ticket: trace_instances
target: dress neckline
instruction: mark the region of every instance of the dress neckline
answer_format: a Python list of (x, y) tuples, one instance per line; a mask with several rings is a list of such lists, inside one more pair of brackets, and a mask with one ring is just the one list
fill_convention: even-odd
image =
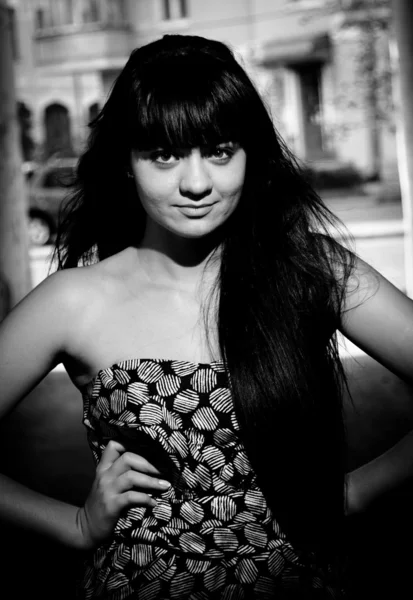
[(144, 357), (140, 358), (133, 357), (131, 358), (125, 359), (116, 362), (104, 368), (100, 368), (92, 378), (86, 383), (78, 387), (83, 395), (89, 387), (93, 386), (104, 372), (115, 369), (123, 371), (130, 369), (129, 363), (147, 361), (155, 363), (171, 363), (175, 362), (180, 364), (193, 365), (199, 368), (206, 367), (211, 368), (215, 365), (224, 366), (224, 360), (217, 360), (209, 362), (201, 362), (177, 359), (159, 358)]

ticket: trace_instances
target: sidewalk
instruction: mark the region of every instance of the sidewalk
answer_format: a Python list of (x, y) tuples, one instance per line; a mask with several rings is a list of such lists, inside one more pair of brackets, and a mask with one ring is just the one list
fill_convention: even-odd
[(355, 195), (350, 194), (342, 197), (336, 197), (327, 195), (322, 195), (322, 199), (335, 215), (341, 219), (352, 235), (357, 238), (372, 237), (380, 237), (390, 235), (403, 235), (404, 230), (403, 223), (403, 215), (401, 202), (380, 202), (372, 195)]

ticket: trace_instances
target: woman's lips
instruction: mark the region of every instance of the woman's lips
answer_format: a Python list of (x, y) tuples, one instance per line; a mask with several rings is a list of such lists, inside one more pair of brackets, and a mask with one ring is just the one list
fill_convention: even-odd
[(187, 216), (192, 217), (201, 217), (209, 213), (213, 206), (213, 204), (204, 204), (202, 205), (179, 205), (179, 209)]

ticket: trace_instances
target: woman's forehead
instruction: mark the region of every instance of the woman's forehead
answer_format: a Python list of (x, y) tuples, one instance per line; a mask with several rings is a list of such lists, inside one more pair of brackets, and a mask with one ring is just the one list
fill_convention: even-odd
[(239, 137), (234, 130), (228, 129), (220, 131), (214, 127), (209, 131), (191, 126), (175, 128), (160, 124), (156, 127), (142, 128), (138, 127), (135, 137), (136, 147), (143, 149), (149, 149), (154, 147), (187, 149), (196, 148), (208, 148), (215, 147), (221, 144), (228, 143), (238, 144), (240, 141)]

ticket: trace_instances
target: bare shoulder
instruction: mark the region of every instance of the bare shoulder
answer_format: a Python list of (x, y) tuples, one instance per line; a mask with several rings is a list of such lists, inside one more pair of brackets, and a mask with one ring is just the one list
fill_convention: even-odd
[(99, 278), (108, 285), (112, 284), (129, 277), (131, 273), (135, 274), (139, 270), (138, 249), (130, 247), (116, 254), (105, 259), (88, 268), (93, 269), (95, 276)]
[(46, 278), (23, 299), (8, 315), (0, 325), (0, 387), (2, 391), (0, 402), (0, 416), (6, 412), (41, 381), (55, 366), (70, 356), (76, 357), (89, 330), (91, 324), (105, 308), (105, 303), (114, 299), (116, 287), (116, 280), (124, 267), (124, 258), (116, 256), (89, 267), (75, 268), (57, 272)]
[(59, 321), (66, 317), (74, 317), (88, 305), (88, 298), (90, 301), (90, 295), (98, 295), (99, 278), (95, 274), (93, 267), (85, 267), (83, 268), (74, 268), (56, 272), (48, 276), (25, 297), (16, 307), (12, 312), (11, 315), (26, 311), (35, 313), (38, 311), (47, 310), (49, 318), (58, 317)]
[(82, 333), (82, 328), (87, 328), (90, 321), (94, 321), (112, 305), (120, 306), (126, 289), (125, 283), (134, 271), (136, 258), (134, 253), (128, 250), (124, 250), (95, 264), (83, 267), (69, 269), (55, 273), (45, 280), (39, 287), (38, 294), (43, 296), (42, 302), (55, 305), (59, 312), (60, 316), (64, 316), (69, 319), (71, 324), (70, 331), (78, 336)]
[(0, 386), (2, 390), (0, 405), (0, 416), (8, 411), (21, 399), (25, 396), (61, 361), (61, 357), (70, 343), (73, 327), (76, 328), (76, 315), (81, 304), (77, 274), (68, 271), (54, 274), (48, 277), (25, 297), (7, 316), (0, 325)]
[(19, 302), (6, 317), (0, 325), (0, 345), (1, 367), (8, 367), (15, 362), (19, 354), (35, 364), (33, 357), (43, 355), (42, 371), (51, 368), (60, 361), (60, 356), (70, 344), (71, 336), (75, 334), (81, 316), (94, 287), (85, 275), (81, 273), (82, 269), (68, 269), (70, 270), (56, 272), (46, 278)]
[(58, 304), (59, 309), (66, 310), (80, 308), (85, 299), (85, 294), (93, 291), (94, 287), (93, 282), (93, 278), (87, 276), (87, 272), (91, 273), (94, 271), (89, 271), (90, 267), (83, 268), (73, 268), (53, 273), (46, 278), (29, 294), (27, 298), (34, 302), (50, 302), (54, 305)]
[(96, 302), (102, 302), (108, 295), (119, 290), (119, 282), (127, 277), (132, 267), (132, 252), (124, 251), (89, 266), (68, 269), (56, 272), (45, 279), (31, 294), (43, 301), (57, 303), (60, 309), (76, 313), (79, 309), (83, 312), (93, 304), (96, 308)]

